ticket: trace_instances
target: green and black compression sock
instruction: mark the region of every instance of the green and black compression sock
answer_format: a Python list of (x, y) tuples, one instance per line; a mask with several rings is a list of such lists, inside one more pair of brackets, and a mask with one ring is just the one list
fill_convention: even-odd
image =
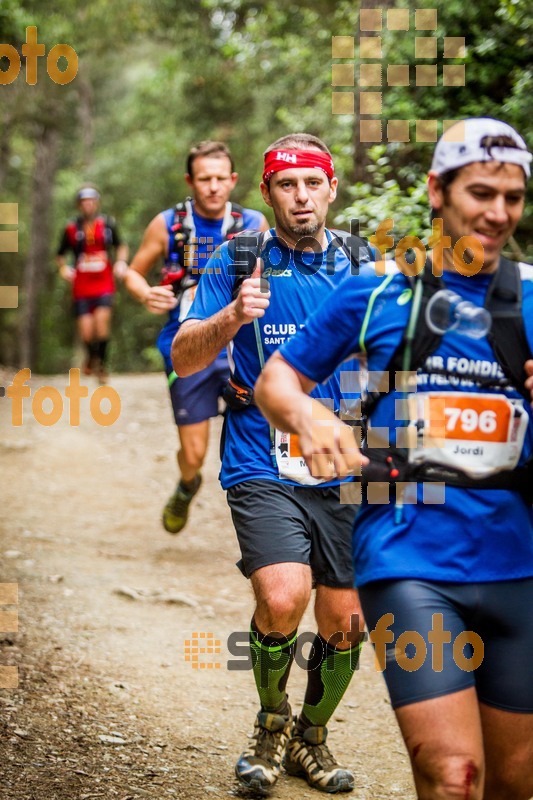
[(317, 633), (313, 642), (311, 654), (307, 663), (308, 681), (302, 712), (296, 724), (301, 733), (305, 728), (312, 726), (325, 726), (342, 698), (358, 665), (362, 643), (358, 643), (352, 647), (344, 650), (339, 650), (329, 644)]
[(287, 695), (285, 689), (293, 659), (297, 636), (296, 630), (285, 637), (276, 638), (262, 634), (256, 627), (253, 618), (250, 630), (250, 646), (254, 676), (261, 704), (263, 710), (283, 714), (288, 713)]

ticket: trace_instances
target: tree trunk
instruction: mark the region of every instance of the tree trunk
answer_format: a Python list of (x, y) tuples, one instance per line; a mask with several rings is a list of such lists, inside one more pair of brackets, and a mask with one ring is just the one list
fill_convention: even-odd
[(84, 75), (77, 75), (78, 103), (78, 117), (80, 124), (82, 143), (83, 165), (86, 169), (91, 166), (93, 156), (94, 134), (93, 109), (93, 91), (91, 83), (87, 78), (87, 71), (85, 70)]
[(57, 129), (45, 125), (40, 128), (37, 136), (31, 199), (31, 223), (29, 249), (24, 274), (24, 303), (20, 329), (20, 367), (34, 368), (38, 350), (38, 329), (39, 315), (38, 302), (40, 293), (44, 285), (50, 252), (51, 224), (50, 217), (54, 179), (57, 168), (57, 157), (59, 141), (59, 133)]
[[(355, 107), (353, 131), (353, 177), (355, 182), (361, 182), (372, 183), (372, 176), (366, 171), (371, 161), (368, 157), (368, 150), (373, 144), (369, 142), (361, 142), (360, 137), (360, 115), (359, 111), (360, 91), (357, 70), (354, 91), (354, 97)], [(360, 10), (371, 9), (382, 9), (382, 22), (383, 26), (382, 31), (371, 32), (359, 31), (359, 35), (368, 36), (381, 36), (386, 29), (386, 10), (394, 6), (394, 0), (361, 0)], [(382, 58), (383, 72), (382, 92), (386, 90), (386, 59)], [(378, 87), (373, 87), (371, 91), (378, 91)], [(385, 127), (384, 121), (382, 126)], [(383, 56), (387, 55), (383, 52)]]
[(3, 102), (0, 111), (0, 193), (4, 192), (5, 181), (9, 171), (9, 159), (11, 155), (11, 139), (16, 128), (19, 116), (16, 109), (24, 108), (24, 89), (20, 90), (19, 86), (16, 81), (13, 85), (3, 86), (2, 97)]
[(3, 193), (8, 169), (9, 159), (11, 152), (11, 136), (12, 132), (9, 124), (2, 124), (0, 127), (0, 193)]

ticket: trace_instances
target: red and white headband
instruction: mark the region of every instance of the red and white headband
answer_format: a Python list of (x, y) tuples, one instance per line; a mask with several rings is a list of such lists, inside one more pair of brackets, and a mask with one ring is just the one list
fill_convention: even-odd
[(269, 151), (265, 155), (264, 163), (263, 182), (267, 183), (275, 172), (295, 168), (302, 168), (319, 169), (323, 171), (330, 180), (334, 177), (334, 167), (332, 158), (329, 154), (319, 150), (309, 149), (310, 150), (296, 149), (282, 149)]

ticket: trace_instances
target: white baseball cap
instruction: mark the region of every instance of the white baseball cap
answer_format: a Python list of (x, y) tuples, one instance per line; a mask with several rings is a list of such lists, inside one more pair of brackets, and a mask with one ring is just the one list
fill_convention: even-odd
[(78, 192), (76, 196), (78, 202), (82, 200), (88, 199), (92, 199), (99, 200), (100, 196), (99, 192), (93, 187), (82, 187)]
[[(458, 122), (446, 131), (436, 145), (430, 170), (439, 175), (474, 162), (496, 161), (517, 164), (523, 168), (527, 179), (531, 176), (530, 164), (533, 156), (528, 152), (526, 143), (518, 133), (508, 124), (491, 118), (470, 118)], [(516, 147), (502, 146), (491, 146), (490, 138), (508, 136), (516, 143)], [(483, 142), (487, 137), (489, 142)]]

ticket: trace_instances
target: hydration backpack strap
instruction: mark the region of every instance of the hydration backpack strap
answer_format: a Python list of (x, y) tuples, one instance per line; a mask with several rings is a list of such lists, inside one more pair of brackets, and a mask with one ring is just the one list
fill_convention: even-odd
[(177, 203), (174, 209), (174, 214), (173, 221), (168, 232), (169, 237), (167, 262), (172, 264), (172, 254), (177, 254), (179, 265), (185, 267), (185, 260), (184, 256), (185, 248), (191, 238), (195, 233), (194, 220), (192, 210), (192, 198), (187, 197), (184, 202)]
[(409, 464), (405, 452), (397, 448), (392, 447), (385, 449), (372, 448), (364, 450), (370, 462), (362, 468), (361, 481), (364, 486), (376, 482), (393, 484), (407, 482), (415, 482), (419, 483), (432, 482), (444, 483), (448, 486), (475, 489), (494, 489), (520, 492), (528, 504), (533, 502), (533, 460), (529, 459), (526, 464), (511, 470), (504, 470), (494, 475), (483, 478), (473, 478), (460, 470), (432, 462), (425, 462), (421, 464)]
[[(422, 272), (413, 278), (409, 278), (414, 298), (416, 294), (417, 284), (422, 283), (421, 299), (419, 308), (414, 310), (417, 315), (414, 321), (414, 331), (409, 342), (411, 349), (411, 356), (408, 369), (414, 371), (423, 366), (428, 357), (436, 350), (440, 343), (442, 336), (431, 331), (427, 324), (426, 317), (427, 306), (432, 297), (439, 291), (445, 288), (442, 278), (434, 276), (431, 259), (427, 259)], [(393, 372), (404, 369), (403, 355), (412, 321), (410, 320), (399, 347), (394, 355), (389, 367)]]
[[(527, 377), (524, 369), (524, 362), (532, 357), (525, 330), (522, 309), (522, 285), (519, 265), (501, 256), (498, 268), (488, 288), (484, 307), (490, 312), (492, 319), (491, 328), (487, 337), (504, 374), (511, 385), (530, 403), (532, 398), (523, 385)], [(416, 324), (415, 334), (412, 344), (411, 370), (415, 371), (424, 365), (425, 361), (438, 347), (442, 337), (429, 329), (426, 320), (426, 308), (429, 301), (436, 292), (445, 287), (443, 280), (434, 276), (428, 259), (421, 275), (409, 280), (413, 289), (419, 279), (423, 281), (423, 290), (422, 301)], [(406, 342), (406, 333), (389, 363), (389, 385), (393, 387), (395, 373), (403, 368), (402, 363)], [(371, 394), (365, 402), (364, 409), (367, 416), (374, 411), (380, 398), (380, 394)]]
[(350, 261), (352, 266), (351, 274), (355, 275), (359, 274), (359, 267), (361, 263), (368, 263), (374, 261), (376, 256), (367, 239), (340, 229), (329, 229), (332, 237), (328, 251), (328, 257), (331, 249), (333, 253), (333, 258), (328, 260), (328, 269), (331, 265), (334, 271), (334, 253), (336, 249), (342, 249)]
[[(104, 245), (108, 256), (113, 245), (113, 226), (114, 222), (113, 218), (106, 215), (100, 214), (95, 217), (94, 222), (96, 234), (98, 224), (101, 224), (103, 228), (103, 233)], [(74, 235), (75, 239), (73, 249), (76, 262), (85, 251), (86, 239), (84, 225), (84, 221), (82, 217), (78, 216), (75, 221), (75, 231)]]
[(75, 231), (74, 235), (75, 239), (73, 249), (75, 260), (76, 263), (80, 256), (84, 252), (85, 246), (85, 233), (84, 228), (83, 221), (82, 217), (78, 216), (75, 221)]
[(245, 279), (251, 276), (255, 268), (256, 263), (262, 252), (266, 242), (270, 237), (269, 232), (253, 231), (246, 231), (236, 235), (229, 242), (228, 249), (232, 262), (229, 266), (235, 278), (232, 293), (232, 299), (236, 298), (239, 292), (241, 285)]
[[(262, 252), (264, 244), (270, 237), (270, 232), (252, 231), (247, 231), (237, 235), (229, 241), (228, 250), (232, 263), (228, 265), (231, 274), (235, 275), (232, 292), (232, 301), (238, 296), (242, 282), (253, 274), (257, 260)], [(225, 387), (222, 395), (228, 407), (233, 411), (239, 411), (251, 405), (255, 405), (253, 397), (253, 388), (246, 385), (244, 381), (233, 371)], [(254, 319), (253, 325), (260, 368), (263, 369), (265, 360), (258, 319)], [(273, 432), (270, 427), (270, 436), (272, 444)]]
[[(411, 290), (414, 298), (421, 283), (421, 298), (419, 307), (412, 301), (410, 318), (399, 345), (393, 354), (385, 371), (389, 374), (389, 387), (395, 387), (396, 372), (407, 370), (415, 372), (424, 365), (427, 359), (438, 347), (442, 337), (431, 330), (426, 321), (426, 309), (430, 300), (436, 292), (444, 288), (444, 282), (433, 273), (431, 260), (427, 258), (423, 271), (416, 276), (408, 278)], [(370, 392), (362, 403), (363, 415), (368, 418), (374, 411), (384, 393)], [(406, 366), (404, 355), (407, 347), (411, 348), (409, 362)]]
[[(187, 197), (184, 201), (175, 205), (173, 222), (169, 230), (168, 260), (171, 261), (171, 254), (177, 253), (180, 266), (185, 266), (184, 252), (185, 248), (196, 233), (193, 214), (193, 202), (191, 197)], [(225, 240), (229, 240), (244, 229), (244, 209), (239, 205), (228, 201), (225, 206), (225, 211), (221, 228), (221, 234)]]
[(522, 307), (522, 283), (518, 264), (502, 257), (497, 270), (487, 292), (485, 306), (492, 316), (492, 323), (488, 338), (503, 372), (511, 384), (527, 401), (531, 402), (530, 394), (525, 388), (524, 383), (527, 377), (524, 368), (525, 361), (532, 357), (525, 330)]
[[(522, 286), (519, 265), (502, 257), (487, 291), (485, 306), (492, 316), (492, 327), (487, 336), (502, 370), (510, 383), (529, 404), (531, 396), (524, 386), (525, 377), (524, 364), (532, 356), (525, 330), (522, 305)], [(465, 488), (488, 488), (520, 491), (528, 503), (533, 503), (533, 456), (522, 466), (482, 480), (470, 478), (463, 473), (441, 466), (428, 463), (418, 466), (408, 465), (405, 452), (397, 448), (379, 451), (374, 448), (366, 452), (371, 461), (363, 471), (363, 482), (380, 480), (391, 483), (398, 481), (436, 481)], [(426, 322), (426, 307), (431, 297), (444, 286), (443, 281), (433, 275), (430, 264), (426, 263), (423, 273), (410, 281), (414, 291), (417, 281), (422, 280), (424, 285), (418, 317), (415, 321), (415, 334), (411, 343), (412, 351), (410, 369), (415, 372), (437, 348), (441, 337), (430, 330)], [(403, 354), (406, 346), (406, 333), (389, 363), (389, 385), (393, 386), (395, 370), (402, 369)], [(374, 393), (363, 404), (363, 412), (367, 419), (377, 406), (382, 394)]]
[(101, 215), (100, 218), (102, 220), (104, 228), (104, 241), (106, 250), (109, 254), (113, 246), (115, 221), (113, 217), (106, 215)]
[(227, 201), (224, 219), (221, 232), (225, 240), (229, 240), (244, 230), (244, 208), (237, 204), (228, 202)]

